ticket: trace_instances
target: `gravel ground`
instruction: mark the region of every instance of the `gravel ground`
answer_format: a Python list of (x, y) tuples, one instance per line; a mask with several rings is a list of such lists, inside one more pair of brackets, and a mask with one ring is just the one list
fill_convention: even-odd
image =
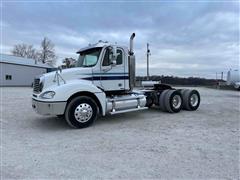
[(104, 117), (97, 120), (92, 127), (76, 130), (69, 128), (65, 121), (56, 117), (41, 116), (36, 114), (31, 107), (31, 88), (1, 88), (1, 138), (1, 149), (2, 153), (1, 160), (1, 173), (2, 179), (162, 179), (239, 179), (239, 130), (240, 108), (240, 93), (236, 91), (227, 91), (202, 88), (196, 88), (201, 92), (202, 100), (200, 108), (194, 112), (181, 111), (177, 114), (163, 113), (156, 109)]

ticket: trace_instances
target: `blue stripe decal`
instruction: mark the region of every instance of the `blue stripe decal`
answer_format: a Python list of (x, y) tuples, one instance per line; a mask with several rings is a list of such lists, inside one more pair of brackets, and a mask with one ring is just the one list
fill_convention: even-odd
[(93, 75), (128, 75), (128, 73), (93, 73)]
[(86, 73), (84, 74), (76, 74), (79, 75), (128, 75), (128, 73)]
[(118, 80), (129, 79), (129, 76), (92, 76), (94, 77), (89, 77), (83, 78), (81, 79), (90, 80)]

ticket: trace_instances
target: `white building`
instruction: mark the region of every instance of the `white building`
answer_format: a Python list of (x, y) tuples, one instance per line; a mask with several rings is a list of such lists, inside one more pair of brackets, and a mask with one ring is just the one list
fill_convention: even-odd
[(35, 77), (44, 73), (45, 73), (49, 72), (55, 69), (53, 67), (46, 64), (39, 63), (38, 61), (37, 65), (34, 59), (30, 59), (13, 56), (12, 55), (0, 54), (0, 86), (31, 86), (33, 82)]

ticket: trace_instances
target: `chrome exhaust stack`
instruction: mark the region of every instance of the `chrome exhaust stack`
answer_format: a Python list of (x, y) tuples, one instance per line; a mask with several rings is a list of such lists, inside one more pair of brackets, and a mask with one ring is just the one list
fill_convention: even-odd
[(135, 36), (135, 32), (134, 34), (133, 32), (130, 38), (130, 48), (129, 46), (130, 50), (129, 54), (132, 55), (134, 54), (133, 49), (133, 40)]
[(134, 34), (133, 32), (130, 38), (130, 42), (129, 55), (128, 60), (129, 76), (129, 87), (131, 91), (135, 85), (135, 75), (136, 77), (135, 72), (135, 58), (133, 50), (133, 40), (135, 36), (135, 32)]

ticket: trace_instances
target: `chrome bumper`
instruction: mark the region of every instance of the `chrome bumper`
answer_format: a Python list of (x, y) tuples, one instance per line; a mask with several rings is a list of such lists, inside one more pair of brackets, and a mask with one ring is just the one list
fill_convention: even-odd
[(67, 102), (47, 102), (39, 101), (35, 99), (32, 99), (32, 106), (35, 111), (39, 114), (44, 115), (60, 115), (64, 114), (65, 109), (66, 105)]

